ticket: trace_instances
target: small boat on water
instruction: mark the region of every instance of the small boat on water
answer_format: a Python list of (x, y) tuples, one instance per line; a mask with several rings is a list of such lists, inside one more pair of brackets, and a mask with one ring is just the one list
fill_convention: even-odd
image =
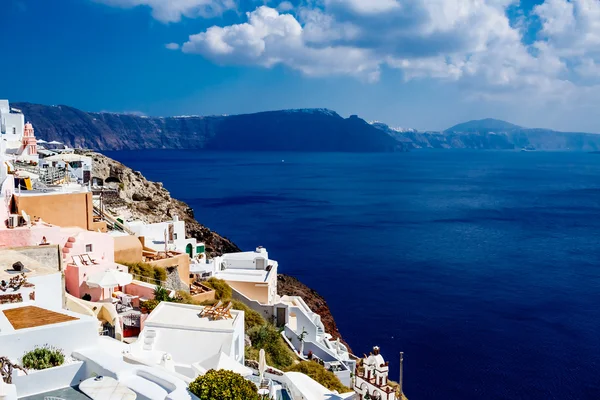
[(526, 152), (535, 151), (535, 148), (533, 146), (529, 145), (524, 147), (520, 150), (523, 152)]

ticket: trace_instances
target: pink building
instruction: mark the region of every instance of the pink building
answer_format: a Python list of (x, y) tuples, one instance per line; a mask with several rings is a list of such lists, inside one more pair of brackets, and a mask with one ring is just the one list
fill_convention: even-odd
[(34, 135), (34, 130), (32, 124), (29, 122), (27, 122), (24, 127), (24, 130), (22, 140), (22, 146), (19, 152), (22, 155), (37, 156), (37, 141)]

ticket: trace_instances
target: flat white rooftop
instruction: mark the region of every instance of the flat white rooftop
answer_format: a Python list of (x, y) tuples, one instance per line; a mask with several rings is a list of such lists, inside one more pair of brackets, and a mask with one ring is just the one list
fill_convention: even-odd
[(26, 270), (24, 271), (27, 277), (30, 278), (58, 273), (58, 266), (52, 267), (43, 265), (36, 260), (25, 255), (17, 250), (9, 249), (2, 249), (0, 252), (0, 280), (7, 280), (21, 274), (20, 272), (13, 271), (12, 266), (14, 263), (18, 261), (22, 262)]
[(234, 330), (234, 325), (238, 318), (243, 318), (243, 312), (235, 310), (231, 310), (232, 319), (213, 319), (199, 316), (205, 307), (192, 305), (165, 302), (161, 302), (151, 313), (145, 322), (145, 326), (150, 326), (180, 329), (206, 331), (223, 331), (230, 332)]
[(215, 277), (219, 279), (242, 282), (267, 283), (269, 275), (271, 271), (250, 269), (239, 269), (231, 268), (215, 273)]

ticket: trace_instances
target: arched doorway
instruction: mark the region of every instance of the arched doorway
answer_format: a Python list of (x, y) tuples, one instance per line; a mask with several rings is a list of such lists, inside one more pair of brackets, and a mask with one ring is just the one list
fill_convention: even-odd
[(193, 248), (192, 244), (188, 243), (186, 247), (186, 253), (191, 257), (192, 257), (193, 249)]

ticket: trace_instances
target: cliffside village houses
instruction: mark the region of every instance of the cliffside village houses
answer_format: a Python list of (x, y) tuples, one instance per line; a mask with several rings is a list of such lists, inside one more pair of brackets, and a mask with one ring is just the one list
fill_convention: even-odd
[[(185, 223), (176, 217), (169, 221), (151, 224), (140, 221), (129, 221), (106, 208), (99, 199), (99, 189), (108, 184), (92, 174), (92, 158), (79, 155), (63, 144), (37, 139), (32, 123), (25, 123), (24, 115), (10, 106), (7, 100), (0, 101), (0, 292), (0, 399), (34, 398), (95, 399), (188, 399), (196, 397), (187, 389), (189, 383), (210, 369), (229, 369), (256, 383), (268, 399), (376, 399), (395, 400), (401, 398), (400, 392), (388, 385), (388, 366), (377, 349), (363, 361), (351, 354), (346, 346), (326, 332), (320, 316), (312, 311), (300, 296), (279, 296), (277, 290), (278, 263), (270, 258), (267, 249), (258, 246), (254, 251), (228, 254), (208, 259), (204, 244), (185, 236)], [(258, 371), (252, 363), (246, 366), (244, 354), (245, 336), (244, 313), (225, 304), (207, 307), (163, 301), (153, 310), (144, 310), (145, 301), (153, 299), (156, 287), (164, 287), (170, 297), (182, 289), (198, 302), (215, 299), (215, 291), (202, 282), (212, 277), (226, 281), (232, 288), (233, 298), (242, 302), (282, 329), (281, 336), (300, 359), (318, 362), (335, 374), (345, 386), (355, 390), (344, 393), (332, 392), (307, 376), (297, 372), (283, 372), (271, 367)], [(44, 345), (62, 349), (65, 356), (64, 364), (48, 369), (23, 371), (21, 357), (27, 352)], [(141, 263), (164, 270), (164, 280), (149, 276), (135, 266)]]

